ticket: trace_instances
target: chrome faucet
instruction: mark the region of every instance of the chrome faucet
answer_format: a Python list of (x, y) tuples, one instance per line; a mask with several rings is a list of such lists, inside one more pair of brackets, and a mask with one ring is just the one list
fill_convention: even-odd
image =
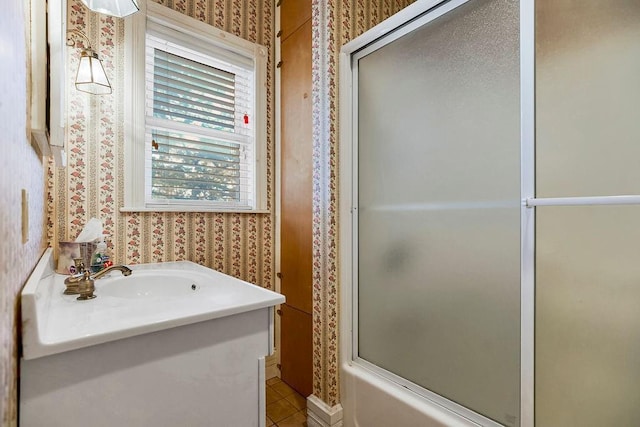
[(88, 300), (97, 297), (94, 295), (95, 287), (95, 280), (99, 279), (112, 271), (117, 270), (121, 272), (125, 276), (131, 275), (132, 271), (129, 267), (122, 265), (114, 265), (102, 270), (91, 276), (91, 272), (85, 268), (83, 260), (80, 258), (74, 260), (75, 266), (78, 273), (64, 280), (66, 287), (64, 294), (70, 295), (75, 294), (79, 294), (77, 300)]

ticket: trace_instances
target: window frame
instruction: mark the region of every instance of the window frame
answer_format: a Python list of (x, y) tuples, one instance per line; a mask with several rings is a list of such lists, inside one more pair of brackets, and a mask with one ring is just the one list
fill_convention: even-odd
[[(266, 163), (267, 143), (267, 49), (263, 46), (248, 41), (151, 1), (143, 0), (139, 2), (140, 12), (125, 19), (124, 140), (124, 206), (120, 208), (120, 212), (224, 212), (267, 213), (267, 167)], [(253, 61), (255, 80), (254, 109), (254, 154), (255, 158), (253, 182), (253, 192), (255, 196), (252, 206), (228, 206), (215, 201), (194, 203), (171, 200), (165, 204), (158, 200), (150, 203), (145, 200), (145, 186), (149, 185), (145, 176), (145, 162), (150, 161), (147, 157), (145, 138), (146, 125), (145, 87), (146, 83), (145, 70), (147, 20), (178, 32), (191, 39), (194, 44), (208, 44), (213, 51), (221, 51)]]

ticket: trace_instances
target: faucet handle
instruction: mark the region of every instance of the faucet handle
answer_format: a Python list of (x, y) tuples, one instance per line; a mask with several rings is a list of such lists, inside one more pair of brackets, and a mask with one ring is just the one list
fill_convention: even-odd
[(88, 300), (96, 298), (96, 295), (94, 295), (95, 288), (94, 281), (91, 277), (88, 269), (84, 274), (84, 280), (81, 280), (78, 284), (78, 295), (77, 300)]
[(76, 273), (76, 274), (80, 274), (84, 273), (85, 269), (85, 266), (83, 258), (74, 258), (74, 262)]
[(70, 276), (65, 279), (64, 283), (66, 287), (65, 291), (63, 293), (66, 295), (73, 295), (79, 293), (79, 285), (80, 281), (88, 279), (89, 273), (85, 268), (83, 258), (74, 258), (74, 266), (75, 272)]

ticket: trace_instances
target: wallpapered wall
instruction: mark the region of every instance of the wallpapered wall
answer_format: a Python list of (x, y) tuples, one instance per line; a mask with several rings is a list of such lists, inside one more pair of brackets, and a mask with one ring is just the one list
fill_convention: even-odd
[(339, 294), (338, 271), (338, 199), (338, 137), (339, 131), (338, 114), (338, 69), (340, 48), (346, 43), (410, 4), (415, 0), (312, 0), (313, 92), (313, 198), (313, 368), (313, 389), (315, 395), (331, 406), (339, 404), (338, 303)]
[[(27, 136), (27, 50), (29, 46), (25, 39), (24, 9), (29, 3), (22, 0), (12, 0), (4, 4), (0, 19), (0, 118), (0, 146), (2, 150), (0, 157), (0, 426), (13, 426), (17, 424), (17, 381), (19, 317), (19, 292), (39, 259), (43, 249), (44, 219), (44, 184), (42, 163), (30, 145)], [(21, 233), (21, 189), (27, 189), (29, 196), (29, 221), (28, 242), (23, 245)]]
[[(79, 0), (68, 0), (68, 28), (84, 31), (102, 59), (115, 92), (109, 96), (93, 96), (76, 91), (73, 85), (79, 57), (79, 49), (68, 48), (67, 133), (68, 166), (64, 169), (50, 167), (47, 172), (47, 184), (53, 196), (49, 201), (49, 240), (51, 244), (61, 240), (74, 240), (88, 219), (94, 217), (102, 219), (115, 263), (134, 263), (190, 260), (266, 287), (272, 287), (274, 256), (274, 214), (172, 213), (120, 213), (119, 208), (123, 206), (124, 186), (123, 112), (124, 104), (124, 20), (90, 12)], [(272, 0), (153, 0), (173, 9), (248, 40), (263, 45), (269, 50), (268, 75), (268, 127), (267, 132), (268, 204), (273, 207), (273, 38), (274, 6)], [(80, 39), (76, 47), (83, 46)]]
[[(113, 96), (91, 97), (73, 90), (68, 90), (68, 167), (64, 169), (47, 168), (47, 184), (50, 194), (48, 206), (48, 238), (50, 242), (74, 239), (88, 218), (99, 217), (104, 221), (116, 262), (136, 263), (188, 259), (267, 287), (273, 286), (274, 215), (193, 213), (119, 213), (118, 208), (123, 205), (123, 82), (124, 26), (121, 20), (88, 12), (79, 0), (69, 0), (68, 27), (85, 31), (99, 52), (115, 91)], [(338, 297), (339, 287), (337, 271), (338, 199), (337, 182), (338, 90), (337, 83), (339, 50), (342, 45), (413, 2), (413, 0), (313, 0), (313, 37), (314, 167), (313, 258), (314, 394), (331, 406), (339, 402), (338, 369)], [(274, 2), (270, 0), (154, 0), (171, 8), (267, 47), (270, 53), (268, 68), (268, 133), (269, 207), (274, 206), (273, 165), (273, 38)], [(69, 49), (69, 70), (77, 69), (78, 51)], [(69, 76), (68, 88), (73, 88), (73, 75)]]

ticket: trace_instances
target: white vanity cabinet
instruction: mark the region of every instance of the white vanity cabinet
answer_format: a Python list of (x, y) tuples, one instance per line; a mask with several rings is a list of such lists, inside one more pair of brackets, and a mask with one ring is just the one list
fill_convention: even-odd
[[(24, 427), (57, 426), (128, 426), (250, 427), (265, 425), (265, 358), (272, 350), (273, 306), (285, 300), (281, 295), (229, 278), (229, 286), (213, 287), (210, 295), (204, 285), (200, 295), (170, 299), (155, 298), (156, 311), (140, 298), (122, 301), (100, 294), (101, 282), (96, 282), (96, 300), (77, 302), (73, 296), (63, 296), (63, 276), (47, 273), (36, 283), (28, 283), (23, 294), (23, 317), (24, 355), (21, 366), (20, 403), (20, 425)], [(174, 268), (194, 268), (207, 275), (206, 269), (191, 263), (165, 263)], [(109, 311), (118, 316), (139, 317), (138, 323), (107, 318)], [(74, 317), (77, 322), (96, 323), (95, 328), (81, 324), (74, 326)], [(143, 266), (132, 266), (134, 277)], [(201, 312), (205, 305), (212, 307), (208, 313)], [(239, 286), (239, 293), (233, 294), (234, 286)], [(255, 298), (246, 293), (258, 291)]]

